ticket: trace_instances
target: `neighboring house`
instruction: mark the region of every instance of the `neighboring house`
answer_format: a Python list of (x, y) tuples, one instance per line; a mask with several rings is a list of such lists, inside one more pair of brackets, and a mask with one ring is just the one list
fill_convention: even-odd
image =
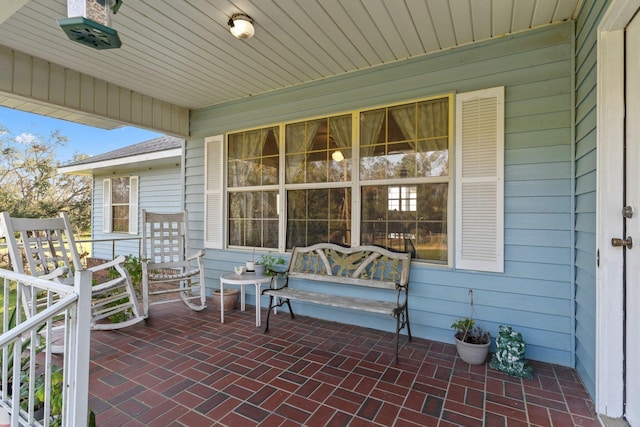
[(92, 258), (110, 259), (118, 255), (139, 255), (141, 234), (139, 227), (141, 209), (162, 212), (173, 212), (182, 210), (182, 186), (181, 159), (184, 140), (176, 137), (165, 136), (129, 146), (82, 160), (66, 164), (57, 171), (61, 173), (93, 176), (91, 239), (102, 240), (92, 244)]
[[(173, 10), (150, 14), (145, 9), (174, 7), (165, 2), (144, 2), (144, 10), (131, 16), (131, 25), (148, 30), (152, 37), (130, 37), (140, 48), (92, 56), (90, 62), (65, 45), (49, 47), (68, 61), (71, 72), (53, 62), (41, 33), (20, 52), (19, 45), (2, 50), (0, 88), (20, 100), (24, 98), (106, 119), (145, 125), (186, 137), (180, 168), (182, 188), (173, 198), (162, 189), (162, 200), (190, 210), (191, 245), (206, 248), (206, 273), (210, 290), (218, 286), (219, 276), (251, 257), (253, 250), (286, 252), (291, 246), (325, 239), (354, 245), (370, 242), (416, 250), (410, 274), (409, 309), (414, 336), (453, 343), (451, 324), (457, 317), (469, 315), (468, 290), (474, 289), (475, 316), (495, 337), (499, 324), (512, 325), (527, 341), (527, 357), (575, 368), (595, 401), (597, 412), (614, 417), (627, 416), (631, 423), (640, 426), (640, 252), (626, 237), (640, 238), (640, 179), (637, 162), (640, 157), (640, 88), (635, 77), (639, 72), (640, 0), (583, 0), (572, 3), (578, 10), (564, 22), (511, 33), (498, 27), (487, 40), (475, 41), (475, 33), (489, 29), (500, 16), (533, 25), (536, 17), (520, 13), (550, 2), (400, 2), (404, 7), (389, 7), (388, 2), (309, 2), (311, 6), (283, 15), (279, 6), (261, 0), (244, 2), (247, 14), (258, 13), (264, 36), (240, 43), (217, 36), (193, 36), (185, 23), (164, 32), (181, 43), (163, 39), (151, 17), (166, 17)], [(296, 313), (388, 330), (390, 322), (377, 316), (296, 303)], [(468, 30), (464, 44), (405, 59), (413, 46), (455, 38), (456, 29)], [(155, 47), (156, 55), (138, 55), (156, 71), (169, 70), (161, 84), (117, 55), (145, 53)], [(482, 26), (471, 27), (471, 17), (455, 14), (459, 21), (434, 21), (416, 7), (428, 4), (449, 19), (448, 11), (472, 9)], [(127, 65), (117, 87), (103, 82), (110, 74), (86, 75), (108, 63)], [(100, 172), (95, 197), (101, 203), (103, 179), (137, 175), (143, 188), (142, 168), (131, 168), (125, 173)], [(179, 17), (195, 29), (220, 29), (221, 25), (194, 25), (209, 18), (194, 10)], [(223, 94), (240, 84), (245, 92), (219, 101), (195, 99), (203, 93)], [(48, 20), (49, 8), (34, 0), (23, 12)], [(24, 19), (8, 19), (11, 38), (19, 41)], [(218, 45), (228, 53), (200, 63), (200, 58)], [(225, 80), (209, 70), (220, 63), (234, 75)], [(148, 58), (174, 58), (176, 69)], [(103, 228), (102, 202), (93, 219)], [(152, 91), (167, 103), (135, 93)], [(323, 10), (338, 5), (343, 9), (330, 17)], [(125, 233), (103, 233), (100, 227), (95, 237), (130, 235)], [(364, 37), (357, 22), (379, 37)], [(192, 79), (202, 91), (186, 92)], [(378, 46), (388, 54), (373, 62)], [(343, 68), (344, 58), (362, 60)], [(270, 67), (285, 62), (278, 74)], [(189, 57), (181, 61), (173, 57), (183, 53)], [(351, 6), (363, 13), (352, 17)], [(395, 18), (375, 22), (377, 16)], [(416, 6), (415, 17), (406, 7)], [(277, 82), (261, 91), (271, 79)]]

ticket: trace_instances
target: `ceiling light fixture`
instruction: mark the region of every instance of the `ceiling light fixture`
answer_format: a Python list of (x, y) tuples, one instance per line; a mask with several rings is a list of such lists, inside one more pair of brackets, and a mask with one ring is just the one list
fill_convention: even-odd
[(229, 29), (233, 36), (239, 39), (248, 39), (252, 37), (255, 33), (255, 29), (253, 24), (254, 20), (246, 14), (238, 13), (232, 15), (228, 22)]
[(332, 159), (337, 162), (340, 162), (344, 160), (344, 156), (342, 152), (339, 150), (332, 152)]

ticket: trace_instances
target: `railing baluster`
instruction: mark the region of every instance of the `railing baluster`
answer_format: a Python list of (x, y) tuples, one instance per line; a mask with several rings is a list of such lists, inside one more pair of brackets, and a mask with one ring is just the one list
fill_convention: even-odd
[[(10, 414), (12, 426), (24, 425), (45, 426), (50, 425), (53, 406), (51, 390), (56, 388), (52, 361), (53, 333), (53, 319), (60, 317), (64, 318), (65, 328), (64, 350), (62, 426), (87, 425), (90, 323), (79, 319), (90, 319), (90, 307), (92, 272), (84, 270), (76, 273), (74, 287), (1, 269), (0, 277), (3, 281), (4, 299), (3, 328), (0, 343), (2, 350), (2, 389), (0, 395), (0, 410), (5, 409)], [(44, 385), (44, 417), (35, 412), (36, 391), (40, 389), (40, 374)], [(36, 309), (36, 293), (46, 293), (43, 307)], [(16, 307), (12, 308), (9, 304), (10, 294), (15, 294)], [(26, 290), (31, 297), (23, 301), (20, 295)], [(44, 349), (40, 350), (40, 341), (44, 340)], [(16, 323), (12, 325), (10, 311)], [(43, 362), (36, 364), (36, 358)], [(27, 410), (21, 410), (21, 403)], [(11, 282), (18, 284), (11, 287)], [(25, 363), (20, 363), (24, 357)]]

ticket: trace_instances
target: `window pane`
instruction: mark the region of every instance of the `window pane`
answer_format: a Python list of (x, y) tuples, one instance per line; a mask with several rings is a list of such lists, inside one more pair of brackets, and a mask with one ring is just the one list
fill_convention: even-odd
[(129, 231), (129, 205), (117, 205), (112, 207), (112, 217), (113, 225), (112, 223), (113, 232), (123, 232), (125, 233)]
[(274, 185), (278, 183), (279, 158), (278, 143), (278, 136), (279, 132), (277, 127), (272, 127), (231, 134), (228, 137), (228, 187), (241, 187), (265, 185)]
[(349, 245), (351, 241), (351, 188), (335, 188), (333, 189), (292, 190), (287, 192), (287, 249), (296, 246), (306, 246), (321, 242), (329, 242)]
[(286, 183), (309, 183), (332, 182), (343, 182), (351, 180), (351, 170), (352, 124), (352, 115), (344, 115), (286, 125), (285, 142)]
[(448, 138), (441, 138), (437, 139), (420, 141), (418, 144), (418, 153), (416, 163), (417, 172), (418, 176), (449, 176), (449, 153), (447, 148), (448, 144)]
[(447, 263), (447, 214), (448, 184), (426, 184), (391, 186), (367, 186), (362, 188), (362, 244), (374, 244), (405, 251), (412, 251), (414, 258), (428, 260), (440, 263)]
[(448, 176), (449, 111), (448, 98), (439, 99), (368, 111), (360, 113), (360, 177), (364, 180), (378, 180), (392, 178), (438, 176)]
[(129, 204), (129, 177), (120, 177), (118, 178), (112, 178), (112, 204)]
[(256, 192), (230, 192), (228, 210), (229, 245), (236, 246), (244, 246), (274, 248), (278, 248), (278, 236), (277, 191), (260, 191)]

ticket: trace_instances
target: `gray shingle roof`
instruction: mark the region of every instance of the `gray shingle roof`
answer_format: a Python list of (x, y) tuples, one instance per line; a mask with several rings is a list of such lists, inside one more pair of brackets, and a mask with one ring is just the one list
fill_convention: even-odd
[(125, 147), (105, 153), (89, 157), (82, 160), (68, 163), (63, 165), (63, 167), (84, 165), (99, 162), (135, 156), (144, 154), (160, 152), (180, 148), (183, 142), (183, 139), (167, 135), (147, 141)]

